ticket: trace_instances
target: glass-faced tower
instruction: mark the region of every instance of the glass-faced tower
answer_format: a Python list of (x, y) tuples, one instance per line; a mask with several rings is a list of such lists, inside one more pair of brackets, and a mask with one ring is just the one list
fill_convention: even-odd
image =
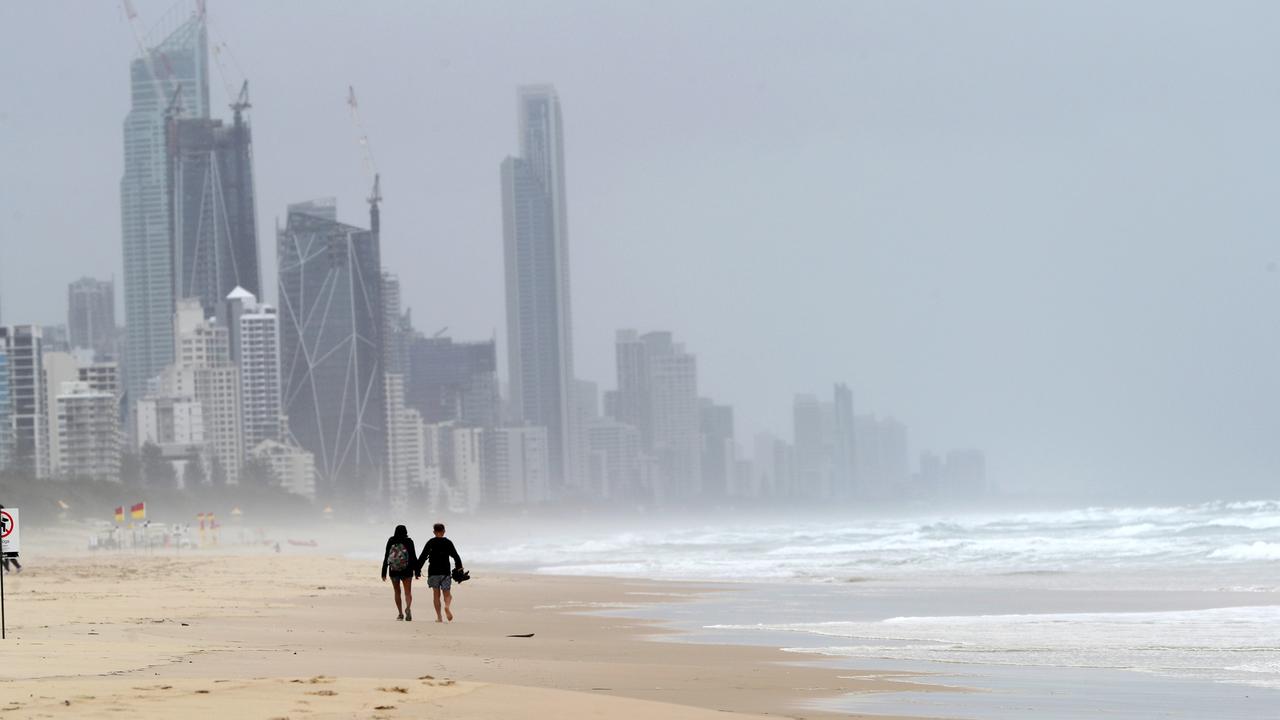
[(154, 36), (147, 39), (148, 51), (130, 63), (131, 108), (124, 122), (124, 174), (121, 181), (121, 206), (125, 312), (127, 332), (125, 387), (135, 399), (147, 381), (173, 360), (174, 279), (170, 219), (170, 201), (167, 182), (166, 113), (180, 108), (184, 117), (209, 118), (209, 102), (207, 36), (204, 16), (197, 12), (187, 17), (163, 21)]

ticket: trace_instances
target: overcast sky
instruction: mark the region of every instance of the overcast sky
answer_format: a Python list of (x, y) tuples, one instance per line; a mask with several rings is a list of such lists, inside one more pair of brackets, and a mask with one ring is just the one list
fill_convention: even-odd
[[(1203, 495), (1274, 493), (1280, 474), (1280, 141), (1280, 4), (1265, 2), (741, 2), (250, 2), (209, 0), (211, 43), (227, 43), (227, 82), (250, 78), (262, 255), (273, 288), (276, 221), (290, 201), (337, 195), (341, 220), (365, 225), (367, 185), (344, 96), (353, 83), (384, 186), (383, 263), (400, 274), (417, 326), (429, 334), (446, 325), (457, 339), (505, 338), (498, 162), (516, 149), (515, 86), (553, 82), (563, 101), (578, 375), (612, 388), (616, 328), (671, 329), (699, 358), (702, 393), (736, 406), (742, 443), (762, 428), (790, 438), (791, 396), (849, 382), (859, 411), (892, 414), (910, 425), (913, 449), (986, 448), (993, 476), (1008, 487), (1171, 488)], [(137, 49), (119, 2), (0, 2), (0, 284), (5, 322), (64, 323), (66, 283), (86, 274), (121, 277), (119, 190), (130, 59)], [(143, 21), (159, 20), (169, 1), (135, 0)], [(217, 69), (211, 75), (216, 113), (230, 115)]]

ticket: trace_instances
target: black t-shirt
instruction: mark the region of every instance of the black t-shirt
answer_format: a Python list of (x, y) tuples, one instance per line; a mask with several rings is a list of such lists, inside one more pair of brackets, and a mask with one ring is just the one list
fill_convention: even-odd
[(455, 548), (454, 544), (446, 537), (433, 537), (426, 542), (418, 565), (419, 571), (426, 564), (428, 576), (450, 575), (451, 571), (449, 559), (452, 557), (458, 567), (462, 567), (462, 561)]
[(388, 565), (390, 553), (393, 545), (400, 544), (405, 545), (406, 555), (410, 560), (410, 564), (406, 569), (399, 571), (390, 571), (399, 574), (405, 574), (415, 571), (414, 559), (416, 555), (416, 549), (413, 541), (410, 537), (398, 538), (393, 536), (388, 539), (384, 553), (384, 559), (382, 565), (381, 573), (383, 577), (387, 576), (389, 569)]

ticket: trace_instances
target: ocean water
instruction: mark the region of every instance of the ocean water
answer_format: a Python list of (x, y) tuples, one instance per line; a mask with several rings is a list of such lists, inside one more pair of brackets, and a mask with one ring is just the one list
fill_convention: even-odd
[[(919, 669), (962, 676), (960, 683), (1001, 693), (1041, 693), (1023, 700), (1043, 710), (1037, 717), (1090, 717), (1092, 711), (1118, 717), (1143, 717), (1162, 701), (1168, 717), (1280, 717), (1280, 500), (1151, 507), (1097, 507), (1057, 511), (919, 515), (834, 521), (828, 519), (721, 523), (628, 530), (619, 528), (552, 534), (492, 545), (479, 551), (478, 560), (556, 574), (738, 582), (746, 589), (665, 613), (686, 629), (698, 629), (710, 641), (760, 642), (839, 662), (845, 667)], [(991, 695), (977, 694), (947, 706), (952, 717), (1004, 717), (989, 708)], [(1135, 714), (1122, 712), (1124, 688), (1139, 688), (1144, 699)], [(1103, 689), (1118, 694), (1115, 707), (1088, 706)], [(1084, 703), (1055, 714), (1050, 707), (1072, 699)], [(1209, 706), (1189, 711), (1187, 697), (1202, 697)], [(851, 701), (847, 709), (884, 709)], [(1064, 678), (1078, 678), (1074, 697)]]

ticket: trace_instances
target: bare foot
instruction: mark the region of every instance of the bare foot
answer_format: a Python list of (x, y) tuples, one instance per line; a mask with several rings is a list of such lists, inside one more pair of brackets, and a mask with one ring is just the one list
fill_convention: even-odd
[(448, 621), (452, 622), (454, 618), (453, 614), (452, 614), (451, 610), (447, 609), (445, 611)]
[(443, 621), (443, 619), (442, 618), (438, 616), (436, 622), (438, 623), (442, 623)]

